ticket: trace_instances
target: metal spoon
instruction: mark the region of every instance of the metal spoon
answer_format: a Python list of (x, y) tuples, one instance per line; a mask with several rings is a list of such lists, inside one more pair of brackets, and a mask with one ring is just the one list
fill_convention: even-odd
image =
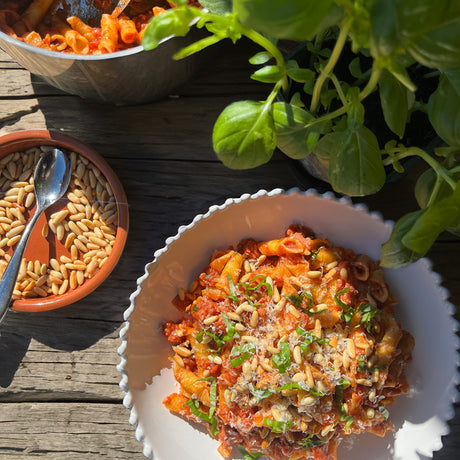
[(0, 323), (2, 322), (8, 310), (25, 249), (33, 228), (44, 210), (50, 206), (63, 196), (68, 187), (71, 175), (71, 170), (70, 163), (66, 156), (61, 150), (54, 148), (44, 151), (35, 168), (34, 173), (34, 187), (37, 206), (34, 214), (24, 230), (20, 240), (17, 245), (5, 271), (0, 281)]

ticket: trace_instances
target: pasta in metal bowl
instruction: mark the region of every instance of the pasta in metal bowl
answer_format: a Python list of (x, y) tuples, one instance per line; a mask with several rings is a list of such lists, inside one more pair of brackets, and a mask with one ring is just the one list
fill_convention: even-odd
[(72, 12), (78, 11), (78, 3), (89, 4), (93, 11), (105, 11), (104, 6), (108, 0), (92, 0), (74, 2), (61, 0), (57, 2), (53, 0), (20, 0), (14, 2), (10, 0), (0, 0), (0, 30), (6, 34), (32, 46), (58, 52), (82, 55), (94, 55), (110, 53), (138, 46), (150, 19), (163, 13), (169, 8), (174, 7), (174, 3), (163, 0), (132, 0), (124, 12), (117, 7), (110, 13), (102, 14), (99, 24), (88, 24)]
[(367, 256), (333, 244), (325, 238), (317, 238), (311, 229), (292, 224), (281, 238), (264, 241), (244, 239), (234, 248), (216, 251), (206, 267), (187, 291), (181, 290), (172, 303), (184, 314), (180, 320), (165, 322), (163, 332), (175, 351), (171, 359), (175, 378), (181, 390), (166, 397), (163, 402), (167, 409), (193, 422), (203, 423), (220, 444), (217, 451), (226, 459), (237, 445), (249, 459), (262, 455), (272, 459), (336, 460), (339, 441), (352, 434), (371, 433), (380, 437), (393, 428), (387, 407), (401, 394), (409, 390), (403, 371), (410, 359), (415, 342), (411, 334), (402, 329), (394, 316), (397, 302), (384, 279), (382, 268)]

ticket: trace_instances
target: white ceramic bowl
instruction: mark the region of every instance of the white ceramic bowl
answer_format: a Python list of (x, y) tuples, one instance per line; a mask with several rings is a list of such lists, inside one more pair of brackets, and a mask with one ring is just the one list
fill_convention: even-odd
[[(121, 360), (119, 367), (122, 377), (120, 385), (125, 393), (124, 404), (131, 412), (130, 421), (136, 428), (136, 438), (142, 442), (145, 456), (159, 460), (219, 460), (218, 443), (180, 418), (169, 413), (162, 405), (163, 398), (176, 390), (169, 361), (170, 345), (161, 333), (161, 324), (166, 320), (178, 319), (180, 315), (171, 303), (179, 287), (186, 287), (205, 267), (214, 249), (225, 249), (244, 238), (268, 239), (281, 236), (291, 223), (302, 223), (313, 229), (317, 235), (327, 237), (332, 244), (347, 247), (378, 260), (381, 245), (390, 236), (392, 223), (383, 221), (378, 213), (370, 213), (363, 205), (354, 205), (346, 198), (338, 200), (331, 194), (320, 195), (314, 191), (300, 192), (295, 189), (285, 191), (278, 189), (270, 192), (262, 191), (226, 201), (222, 206), (213, 206), (206, 214), (197, 216), (190, 225), (180, 227), (176, 236), (166, 239), (166, 246), (154, 253), (154, 261), (146, 266), (145, 274), (138, 280), (138, 289), (130, 296), (131, 304), (124, 314), (126, 322), (121, 332), (122, 344), (119, 349)], [(441, 437), (449, 432), (447, 421), (454, 416), (453, 404), (457, 399), (456, 385), (459, 381), (457, 324), (453, 317), (454, 307), (447, 301), (448, 295), (426, 258), (408, 267), (386, 271), (385, 275), (392, 291), (400, 301), (396, 316), (415, 339), (415, 349), (406, 373), (411, 389), (408, 395), (400, 396), (390, 408), (390, 418), (396, 429), (382, 438), (367, 434), (356, 436), (352, 445), (345, 441), (339, 448), (339, 460), (417, 460), (432, 457), (432, 453), (442, 447)]]

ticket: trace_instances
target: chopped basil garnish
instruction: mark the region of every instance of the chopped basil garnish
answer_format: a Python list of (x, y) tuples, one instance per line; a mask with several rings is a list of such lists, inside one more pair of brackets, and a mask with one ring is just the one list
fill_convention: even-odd
[[(252, 292), (256, 291), (259, 287), (263, 286), (267, 289), (267, 293), (271, 298), (273, 294), (273, 289), (270, 283), (266, 282), (266, 275), (259, 274), (254, 276), (249, 282), (245, 283), (238, 283), (238, 285), (244, 287), (245, 291), (245, 295), (247, 300), (250, 305), (255, 305), (255, 304), (250, 295)], [(260, 277), (261, 280), (254, 286), (251, 285), (256, 282)]]
[(372, 326), (371, 321), (373, 317), (377, 315), (380, 311), (378, 308), (372, 305), (366, 303), (362, 303), (358, 308), (358, 311), (362, 312), (361, 313), (361, 317), (360, 324), (364, 324), (366, 331), (370, 334), (372, 334)]
[(201, 343), (203, 340), (203, 336), (206, 335), (212, 338), (216, 344), (218, 348), (213, 350), (213, 354), (219, 354), (222, 352), (222, 348), (224, 344), (224, 342), (220, 337), (213, 333), (207, 330), (204, 330), (197, 334), (196, 338), (197, 342)]
[(306, 350), (311, 343), (316, 342), (320, 344), (325, 344), (329, 342), (329, 339), (325, 339), (317, 337), (313, 332), (307, 331), (299, 324), (296, 329), (296, 333), (303, 338), (303, 342), (299, 345), (302, 353)]
[(327, 441), (322, 440), (318, 439), (315, 435), (311, 434), (309, 434), (304, 438), (298, 441), (302, 448), (306, 449), (320, 446), (326, 443)]
[(235, 329), (235, 322), (230, 321), (226, 314), (221, 312), (221, 316), (225, 325), (226, 325), (227, 331), (226, 335), (222, 337), (223, 342), (227, 342), (235, 338), (239, 338), (239, 334), (238, 333)]
[(286, 433), (293, 424), (292, 420), (287, 422), (280, 421), (276, 421), (265, 418), (264, 419), (264, 425), (271, 427), (271, 431), (274, 433)]
[(249, 342), (242, 345), (234, 346), (231, 351), (229, 356), (230, 358), (230, 363), (232, 367), (236, 367), (243, 363), (247, 360), (251, 358), (254, 354), (256, 347), (254, 343)]
[(238, 446), (238, 448), (243, 456), (243, 460), (253, 460), (258, 458), (264, 454), (260, 453), (251, 453), (245, 450), (242, 446)]
[(272, 355), (272, 363), (275, 368), (281, 373), (285, 373), (291, 364), (291, 355), (289, 346), (288, 342), (280, 342), (280, 346), (281, 350), (280, 352)]
[(198, 379), (190, 385), (192, 385), (196, 383), (196, 382), (203, 381), (207, 381), (211, 382), (210, 391), (210, 403), (209, 416), (212, 417), (215, 411), (217, 402), (217, 384), (216, 379), (212, 376), (207, 376), (209, 377), (205, 377)]
[(293, 294), (288, 294), (284, 295), (285, 298), (297, 308), (301, 309), (304, 299), (304, 297), (308, 297), (309, 301), (308, 307), (312, 307), (313, 301), (311, 294), (305, 292), (301, 292), (301, 293), (297, 295)]
[(346, 421), (345, 430), (349, 428), (353, 422), (353, 416), (346, 413), (343, 401), (343, 389), (350, 385), (350, 382), (343, 378), (335, 388), (335, 400), (336, 406), (338, 410), (339, 416), (339, 421)]
[[(314, 316), (328, 310), (324, 309), (316, 312), (314, 312), (307, 310), (313, 306), (313, 298), (311, 294), (306, 292), (302, 292), (298, 295), (292, 294), (283, 295), (288, 301), (301, 311), (309, 316)], [(309, 300), (307, 307), (303, 307), (304, 298), (310, 299)]]
[(383, 415), (385, 420), (388, 420), (389, 416), (389, 411), (383, 406), (379, 406), (378, 408), (379, 412)]
[(357, 370), (359, 372), (367, 372), (368, 370), (366, 363), (366, 358), (364, 354), (360, 354), (358, 361)]
[(336, 292), (334, 296), (334, 302), (342, 308), (342, 319), (346, 321), (348, 325), (358, 310), (361, 314), (361, 319), (359, 324), (363, 324), (366, 330), (370, 335), (372, 332), (372, 326), (371, 322), (372, 318), (380, 312), (378, 308), (372, 305), (365, 303), (360, 304), (356, 311), (350, 306), (346, 304), (341, 300), (340, 301), (339, 296), (348, 292), (349, 292), (350, 288), (346, 288)]
[(388, 368), (388, 366), (386, 365), (372, 367), (368, 368), (365, 355), (361, 354), (358, 361), (358, 364), (357, 368), (358, 372), (373, 372), (377, 370), (383, 370)]
[(313, 251), (311, 254), (311, 259), (313, 264), (316, 264), (317, 260), (317, 257), (319, 253), (323, 247), (324, 246), (320, 246), (317, 250), (318, 251)]
[(238, 297), (236, 291), (235, 285), (234, 284), (233, 279), (230, 273), (227, 273), (228, 280), (229, 284), (230, 293), (232, 293), (227, 297), (230, 298), (233, 302), (234, 303), (238, 303)]
[(192, 308), (193, 311), (195, 312), (199, 311), (199, 308), (197, 304), (194, 304)]
[[(187, 404), (191, 410), (194, 415), (199, 418), (210, 424), (213, 435), (216, 435), (220, 432), (217, 428), (217, 418), (209, 414), (207, 414), (199, 410), (199, 401), (194, 398), (190, 398), (187, 402)], [(211, 413), (211, 408), (210, 411)]]
[(342, 319), (346, 321), (347, 325), (351, 320), (355, 314), (355, 313), (354, 309), (343, 302), (339, 297), (344, 294), (350, 291), (350, 287), (348, 287), (341, 290), (337, 291), (335, 295), (334, 296), (334, 301), (338, 306), (342, 308)]
[[(247, 283), (238, 283), (245, 288), (246, 294), (250, 291), (256, 291), (259, 287), (264, 286), (267, 290), (268, 295), (271, 297), (273, 294), (273, 290), (271, 284), (266, 281), (266, 276), (261, 274), (258, 274), (252, 279)], [(259, 279), (260, 277), (261, 281), (259, 281), (257, 285), (253, 286), (250, 286)]]
[(280, 387), (276, 389), (276, 391), (280, 391), (288, 389), (297, 389), (306, 391), (316, 396), (324, 396), (324, 394), (315, 390), (313, 390), (307, 386), (308, 385), (304, 382), (296, 382), (288, 384), (287, 384)]
[(345, 388), (351, 385), (350, 381), (344, 378), (343, 378), (339, 381), (339, 385), (343, 388)]
[(334, 302), (343, 309), (345, 310), (350, 308), (349, 306), (342, 301), (339, 297), (340, 296), (350, 291), (350, 288), (348, 287), (341, 290), (337, 291), (335, 295), (334, 296)]
[(273, 395), (274, 393), (268, 390), (266, 390), (260, 389), (256, 387), (251, 383), (248, 388), (252, 395), (256, 398), (257, 402), (258, 403), (263, 400)]

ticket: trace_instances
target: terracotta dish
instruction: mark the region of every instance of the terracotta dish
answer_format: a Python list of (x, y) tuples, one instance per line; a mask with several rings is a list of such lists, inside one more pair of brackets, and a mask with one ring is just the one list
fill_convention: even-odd
[[(20, 174), (14, 170), (30, 154), (31, 149), (54, 145), (73, 157), (75, 171), (67, 193), (41, 216), (30, 237), (24, 256), (29, 265), (24, 262), (22, 288), (17, 288), (11, 308), (20, 311), (35, 312), (55, 309), (75, 302), (89, 294), (105, 280), (117, 263), (121, 255), (126, 241), (129, 223), (127, 200), (122, 185), (108, 163), (92, 148), (69, 136), (45, 130), (35, 131), (31, 130), (12, 133), (0, 137), (0, 179), (0, 197), (2, 220), (6, 225), (1, 232), (0, 262), (4, 268), (15, 246), (7, 236), (16, 233), (8, 230), (8, 220), (14, 220), (10, 227), (17, 228), (21, 222), (16, 222), (17, 211), (10, 212), (14, 207), (21, 210), (20, 218), (26, 222), (35, 211), (35, 203), (30, 198), (27, 205), (27, 195), (32, 193), (30, 185), (24, 186), (29, 193), (15, 201), (11, 188), (17, 183), (21, 188)], [(94, 189), (94, 199), (86, 199), (80, 189), (85, 189), (84, 180), (89, 183), (89, 175)], [(105, 207), (113, 210), (106, 226), (101, 223), (106, 218), (101, 216), (105, 211), (102, 202), (111, 204)], [(4, 216), (10, 198), (13, 202), (8, 215)], [(75, 203), (81, 210), (86, 204), (87, 215), (75, 209)], [(107, 229), (107, 240), (99, 228)], [(15, 178), (5, 181), (4, 175)], [(8, 167), (9, 161), (17, 163)], [(21, 154), (14, 156), (15, 151)], [(6, 156), (11, 160), (5, 161)], [(82, 197), (80, 202), (78, 194)]]

